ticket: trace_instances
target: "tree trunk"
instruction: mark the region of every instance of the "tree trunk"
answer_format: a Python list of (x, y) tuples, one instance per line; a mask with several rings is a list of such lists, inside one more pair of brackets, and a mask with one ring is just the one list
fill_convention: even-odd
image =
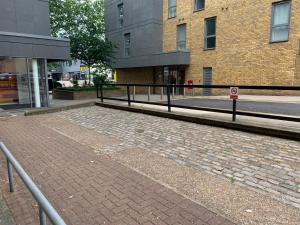
[(91, 84), (91, 69), (89, 64), (88, 68), (89, 72), (89, 87)]

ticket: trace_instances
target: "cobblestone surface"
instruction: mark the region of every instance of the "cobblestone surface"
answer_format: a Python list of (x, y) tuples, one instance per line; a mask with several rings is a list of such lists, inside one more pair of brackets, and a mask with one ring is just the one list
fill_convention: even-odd
[(112, 153), (136, 147), (157, 153), (168, 158), (172, 159), (181, 164), (192, 167), (246, 186), (251, 189), (265, 193), (269, 193), (275, 198), (299, 208), (300, 208), (300, 144), (299, 142), (258, 135), (189, 123), (167, 119), (145, 115), (97, 107), (90, 107), (53, 114), (53, 116), (57, 116), (70, 121), (75, 124), (94, 130), (102, 134), (109, 135), (111, 138), (116, 137), (122, 142), (117, 144), (104, 147), (99, 150), (99, 154), (104, 153)]
[[(97, 156), (90, 147), (79, 143), (60, 133), (44, 126), (32, 117), (17, 117), (4, 121), (0, 121), (0, 135), (1, 139), (13, 153), (30, 176), (62, 216), (68, 225), (178, 225), (234, 225), (231, 221), (169, 189), (147, 177), (140, 174), (118, 163), (107, 156)], [(39, 224), (37, 214), (38, 206), (22, 183), (15, 174), (15, 193), (9, 193), (7, 189), (7, 178), (5, 160), (1, 153), (0, 158), (0, 186), (17, 225), (34, 225)], [(99, 142), (103, 141), (109, 144), (111, 140), (100, 137)], [(53, 114), (55, 120), (57, 114)]]

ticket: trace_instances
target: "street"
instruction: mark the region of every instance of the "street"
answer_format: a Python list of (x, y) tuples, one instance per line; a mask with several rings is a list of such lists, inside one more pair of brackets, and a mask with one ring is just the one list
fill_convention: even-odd
[[(247, 101), (237, 101), (237, 110), (243, 111), (258, 112), (263, 113), (280, 114), (294, 116), (300, 116), (300, 104), (292, 103), (267, 102)], [(172, 104), (187, 106), (201, 107), (216, 108), (223, 109), (227, 109), (232, 110), (232, 101), (230, 100), (205, 99), (196, 98), (190, 98), (177, 100), (172, 99)]]

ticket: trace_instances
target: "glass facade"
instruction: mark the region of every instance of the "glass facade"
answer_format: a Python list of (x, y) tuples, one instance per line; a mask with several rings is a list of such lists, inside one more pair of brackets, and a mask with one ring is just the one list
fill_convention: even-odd
[[(48, 104), (46, 75), (45, 68), (45, 60), (43, 59), (16, 58), (1, 57), (0, 60), (0, 108), (4, 108), (9, 105), (12, 107), (32, 107), (47, 106)], [(33, 69), (33, 65), (38, 65), (36, 70)], [(34, 74), (38, 77), (35, 79)]]

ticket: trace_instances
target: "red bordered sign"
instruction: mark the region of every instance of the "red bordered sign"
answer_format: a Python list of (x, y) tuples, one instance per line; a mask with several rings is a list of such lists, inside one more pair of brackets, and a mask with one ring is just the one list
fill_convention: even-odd
[(239, 93), (239, 88), (237, 87), (231, 87), (230, 90), (230, 99), (234, 100), (238, 99)]

